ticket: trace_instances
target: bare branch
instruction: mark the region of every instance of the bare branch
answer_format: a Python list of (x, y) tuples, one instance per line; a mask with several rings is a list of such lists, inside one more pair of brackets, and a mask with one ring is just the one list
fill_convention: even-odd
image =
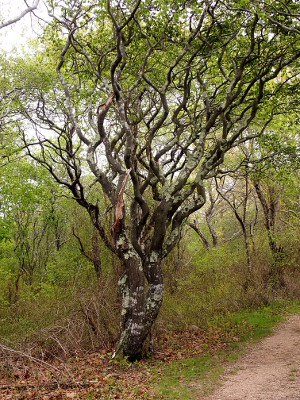
[(0, 23), (0, 29), (1, 29), (8, 26), (13, 24), (19, 21), (27, 14), (32, 12), (37, 9), (38, 5), (40, 0), (35, 0), (32, 6), (27, 8), (17, 16), (5, 22)]

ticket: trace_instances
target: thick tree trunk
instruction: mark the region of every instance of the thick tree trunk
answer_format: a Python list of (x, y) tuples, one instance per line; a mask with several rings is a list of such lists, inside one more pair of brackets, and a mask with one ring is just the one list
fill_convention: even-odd
[[(130, 244), (126, 243), (123, 247), (123, 253), (119, 253), (122, 257), (125, 270), (119, 281), (119, 286), (122, 297), (121, 328), (121, 333), (119, 342), (116, 351), (118, 353), (132, 361), (139, 359), (143, 356), (143, 346), (148, 336), (150, 335), (152, 326), (158, 315), (163, 299), (163, 276), (161, 268), (161, 260), (154, 251), (151, 255), (143, 264), (141, 259)], [(148, 282), (147, 294), (146, 291), (146, 278)]]
[[(124, 228), (124, 219), (125, 211), (123, 197), (125, 186), (130, 172), (129, 168), (120, 183), (119, 187), (115, 210), (115, 221), (112, 230), (116, 252), (124, 267), (124, 271), (119, 280), (119, 286), (122, 297), (121, 328), (121, 333), (116, 352), (132, 361), (139, 359), (143, 356), (143, 345), (146, 339), (151, 332), (151, 328), (159, 312), (162, 303), (163, 295), (163, 276), (161, 268), (161, 256), (157, 251), (149, 250), (147, 255), (142, 254), (142, 251), (138, 252), (131, 241), (128, 237)], [(146, 279), (148, 283), (148, 288), (146, 294)]]
[(126, 262), (125, 271), (122, 275), (119, 281), (119, 286), (122, 297), (121, 328), (121, 333), (118, 345), (117, 352), (133, 361), (141, 357), (142, 353), (142, 348), (144, 340), (143, 334), (144, 324), (144, 313), (145, 291), (145, 280), (141, 268), (141, 264), (137, 258), (135, 259), (132, 258)]

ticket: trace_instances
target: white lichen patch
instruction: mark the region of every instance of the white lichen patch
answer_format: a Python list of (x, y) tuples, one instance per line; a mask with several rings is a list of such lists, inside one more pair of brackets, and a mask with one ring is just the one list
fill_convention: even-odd
[(119, 287), (124, 286), (126, 283), (127, 279), (127, 275), (125, 274), (123, 274), (120, 278), (118, 283)]
[(156, 310), (160, 305), (163, 299), (163, 296), (164, 288), (163, 284), (159, 284), (155, 285), (149, 285), (148, 292), (148, 296), (146, 305), (146, 309), (148, 312), (152, 310)]
[(164, 288), (163, 284), (156, 284), (158, 285), (153, 286), (154, 290), (152, 296), (153, 300), (156, 302), (161, 301), (163, 297), (163, 294)]
[(124, 316), (126, 313), (130, 303), (130, 296), (129, 289), (126, 283), (127, 283), (127, 276), (128, 275), (124, 274), (120, 277), (118, 284), (119, 287), (122, 295), (122, 307), (121, 316)]
[(155, 263), (155, 264), (159, 262), (160, 261), (159, 257), (159, 253), (156, 251), (152, 251), (150, 255), (149, 261), (151, 262), (149, 263)]
[(138, 303), (137, 299), (136, 294), (132, 294), (134, 295), (130, 296), (129, 304), (131, 308), (135, 307)]
[(138, 334), (136, 335), (140, 334), (140, 333), (144, 328), (144, 324), (140, 323), (133, 322), (130, 326), (130, 330), (133, 335)]
[(122, 307), (121, 316), (124, 316), (126, 313), (129, 307), (130, 303), (130, 298), (129, 291), (125, 291), (127, 292), (123, 293), (122, 303)]

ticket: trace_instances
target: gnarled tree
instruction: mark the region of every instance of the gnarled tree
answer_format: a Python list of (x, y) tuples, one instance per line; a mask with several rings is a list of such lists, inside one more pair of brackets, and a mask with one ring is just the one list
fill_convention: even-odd
[[(62, 10), (52, 9), (53, 23), (45, 32), (44, 40), (45, 51), (38, 56), (37, 74), (44, 74), (42, 79), (26, 90), (20, 98), (20, 105), (23, 116), (32, 123), (36, 132), (36, 139), (32, 140), (24, 132), (24, 140), (30, 154), (48, 169), (56, 181), (68, 188), (77, 202), (87, 210), (95, 227), (108, 247), (121, 259), (124, 270), (119, 282), (122, 295), (121, 333), (117, 351), (131, 359), (140, 358), (142, 347), (159, 312), (163, 298), (163, 274), (161, 262), (178, 242), (183, 221), (205, 204), (205, 181), (217, 175), (225, 155), (235, 146), (263, 133), (274, 112), (272, 105), (273, 97), (284, 84), (283, 72), (295, 66), (300, 54), (293, 1), (282, 2), (230, 1), (128, 1), (74, 1), (69, 6), (67, 1)], [(89, 195), (90, 186), (85, 178), (88, 170), (94, 175), (94, 181), (114, 212), (115, 220), (110, 233), (105, 229), (98, 204)], [(268, 114), (260, 105), (269, 103)], [(284, 22), (278, 23), (279, 15), (284, 15)], [(56, 79), (52, 71), (56, 59)], [(35, 149), (34, 144), (39, 145), (41, 151)], [(47, 128), (52, 134), (45, 134)]]

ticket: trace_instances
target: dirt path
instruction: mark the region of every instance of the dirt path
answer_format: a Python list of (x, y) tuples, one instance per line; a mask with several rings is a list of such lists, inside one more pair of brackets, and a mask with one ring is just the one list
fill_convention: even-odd
[(272, 336), (264, 339), (258, 344), (254, 345), (250, 352), (242, 356), (235, 366), (224, 378), (222, 386), (214, 392), (212, 396), (206, 398), (206, 400), (300, 400), (300, 315), (291, 317), (287, 322), (280, 325), (276, 330)]

